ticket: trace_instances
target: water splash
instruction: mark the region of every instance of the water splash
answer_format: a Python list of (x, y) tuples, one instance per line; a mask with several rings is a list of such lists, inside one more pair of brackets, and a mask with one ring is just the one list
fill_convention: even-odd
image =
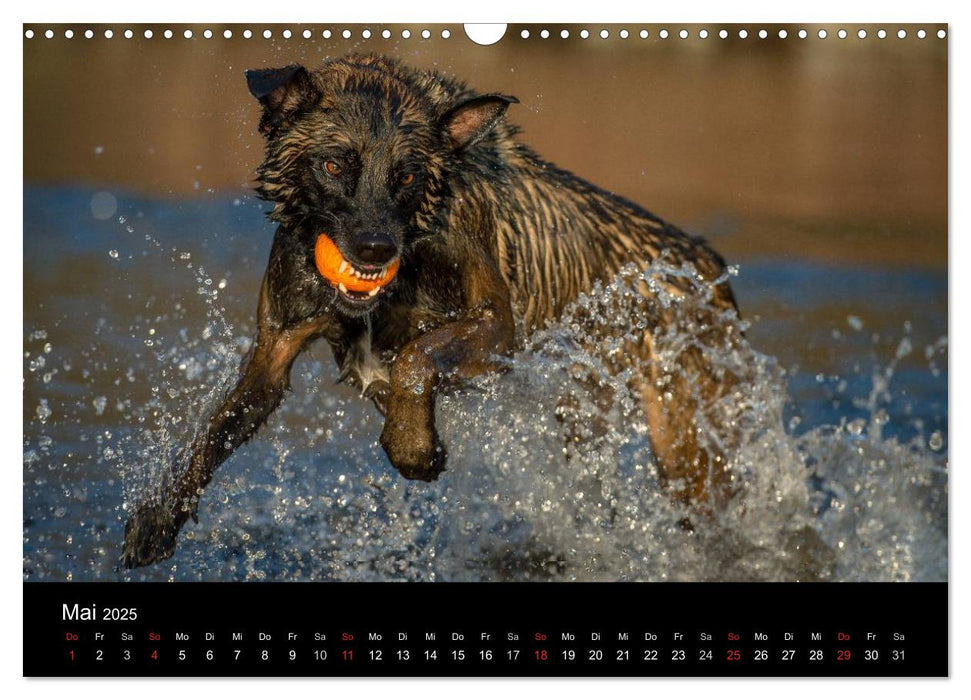
[[(335, 403), (337, 421), (327, 432), (309, 432), (325, 390), (311, 391), (273, 426), (269, 445), (260, 446), (249, 470), (234, 469), (205, 501), (202, 523), (191, 532), (189, 561), (222, 560), (209, 574), (262, 578), (453, 580), (921, 580), (946, 578), (946, 473), (942, 461), (917, 442), (902, 444), (882, 434), (895, 366), (907, 353), (903, 342), (887, 366), (873, 373), (871, 391), (859, 403), (871, 414), (868, 422), (816, 427), (797, 435), (785, 428), (786, 376), (774, 360), (741, 341), (728, 350), (707, 348), (710, 360), (740, 379), (731, 396), (715, 408), (738, 429), (729, 463), (739, 485), (728, 506), (705, 518), (673, 502), (659, 486), (646, 424), (625, 378), (646, 368), (636, 366), (612, 377), (602, 357), (625, 340), (622, 334), (607, 336), (606, 352), (591, 352), (588, 333), (602, 333), (604, 326), (636, 333), (636, 308), (644, 303), (633, 270), (608, 285), (593, 291), (507, 363), (506, 372), (483, 377), (461, 390), (442, 396), (437, 407), (440, 432), (449, 452), (449, 471), (434, 485), (406, 483), (391, 472), (373, 441), (380, 422), (359, 405)], [(580, 424), (604, 423), (610, 429), (568, 449), (563, 425), (557, 418), (558, 401), (568, 393), (579, 398)], [(156, 428), (156, 450), (146, 455), (152, 463), (173, 458), (187, 441)], [(690, 339), (683, 331), (662, 337), (658, 362), (670, 361)], [(577, 381), (578, 369), (611, 385), (612, 399), (607, 406), (595, 386)], [(319, 363), (303, 377), (308, 384), (326, 370)], [(648, 275), (674, 273), (657, 265)], [(692, 518), (693, 530), (683, 528), (684, 518)], [(684, 302), (661, 297), (668, 306)], [(264, 480), (267, 466), (276, 480)]]
[[(721, 415), (739, 428), (730, 463), (740, 485), (727, 507), (704, 519), (676, 504), (659, 488), (644, 421), (625, 382), (613, 381), (614, 401), (607, 407), (592, 392), (581, 400), (585, 423), (606, 418), (612, 429), (568, 459), (563, 426), (556, 419), (558, 400), (567, 393), (577, 394), (576, 365), (608, 375), (602, 359), (586, 351), (577, 330), (588, 324), (591, 308), (602, 324), (630, 325), (633, 307), (643, 302), (629, 270), (627, 276), (583, 299), (561, 321), (540, 334), (508, 364), (506, 373), (481, 378), (473, 387), (439, 399), (438, 425), (449, 452), (449, 472), (433, 487), (406, 486), (392, 478), (374, 480), (349, 495), (348, 523), (336, 530), (334, 576), (342, 578), (433, 580), (920, 580), (946, 578), (946, 475), (944, 465), (917, 441), (905, 445), (881, 436), (883, 407), (900, 350), (888, 366), (873, 376), (873, 388), (866, 400), (872, 418), (867, 426), (820, 426), (796, 436), (784, 428), (785, 376), (773, 360), (743, 342), (714, 360), (741, 380)], [(660, 361), (689, 339), (674, 334), (665, 338)], [(685, 516), (693, 519), (692, 532), (681, 526)]]
[[(928, 419), (927, 400), (899, 388), (921, 386), (914, 363), (923, 362), (926, 377), (946, 376), (946, 336), (928, 342), (908, 331), (893, 340), (863, 311), (843, 312), (837, 327), (822, 328), (829, 342), (885, 350), (876, 364), (856, 359), (819, 375), (788, 371), (748, 342), (704, 348), (710, 361), (740, 379), (729, 397), (707, 410), (703, 422), (719, 418), (737, 427), (729, 459), (739, 487), (725, 508), (706, 518), (687, 513), (662, 492), (652, 457), (649, 432), (624, 375), (609, 372), (602, 357), (623, 348), (625, 334), (639, 330), (636, 309), (644, 303), (633, 270), (586, 296), (562, 320), (538, 334), (499, 372), (439, 398), (438, 423), (450, 457), (448, 471), (434, 485), (402, 481), (377, 446), (381, 417), (352, 391), (330, 385), (334, 373), (326, 346), (316, 346), (294, 366), (293, 391), (256, 440), (240, 449), (219, 471), (202, 500), (199, 524), (187, 527), (173, 560), (144, 570), (121, 571), (118, 562), (127, 508), (178, 464), (205, 416), (232, 383), (250, 336), (245, 325), (229, 322), (223, 308), (227, 274), (192, 262), (201, 258), (133, 225), (129, 216), (120, 239), (91, 253), (116, 275), (134, 274), (145, 258), (171, 282), (168, 296), (136, 289), (106, 312), (47, 319), (25, 328), (25, 578), (168, 580), (944, 580), (947, 576), (947, 422)], [(658, 289), (662, 305), (686, 322), (662, 342), (661, 362), (700, 336), (684, 306)], [(604, 425), (571, 445), (556, 410), (566, 393), (574, 395), (581, 425)], [(86, 342), (66, 342), (62, 330), (69, 319), (78, 323)], [(589, 340), (591, 315), (599, 324), (603, 347), (594, 353)], [(662, 276), (692, 273), (660, 265), (647, 272)], [(125, 251), (119, 260), (103, 255), (108, 248)], [(809, 404), (828, 406), (825, 421)], [(251, 290), (231, 305), (245, 306)], [(100, 300), (100, 286), (86, 298)]]

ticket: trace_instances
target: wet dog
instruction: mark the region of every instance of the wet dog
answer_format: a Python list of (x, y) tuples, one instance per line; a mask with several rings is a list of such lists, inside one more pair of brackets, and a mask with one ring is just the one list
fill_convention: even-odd
[[(665, 289), (678, 296), (698, 293), (687, 277), (703, 281), (711, 308), (734, 312), (735, 304), (721, 257), (704, 244), (631, 202), (603, 190), (544, 160), (516, 139), (517, 129), (504, 120), (508, 108), (519, 100), (503, 94), (480, 94), (441, 73), (411, 69), (385, 56), (359, 55), (331, 61), (312, 71), (298, 65), (246, 72), (249, 90), (263, 107), (258, 129), (265, 138), (265, 157), (258, 169), (258, 194), (273, 205), (269, 216), (278, 225), (259, 297), (257, 335), (241, 367), (239, 381), (189, 449), (188, 465), (135, 510), (127, 524), (123, 563), (131, 568), (171, 557), (180, 528), (196, 512), (201, 494), (217, 467), (258, 429), (286, 395), (293, 360), (316, 338), (327, 339), (343, 380), (357, 387), (386, 417), (380, 441), (392, 465), (407, 479), (434, 480), (446, 468), (446, 455), (435, 428), (435, 395), (450, 385), (496, 369), (498, 359), (513, 352), (526, 334), (555, 319), (580, 295), (632, 262), (644, 268), (660, 257), (676, 265), (688, 265), (693, 274), (664, 280)], [(723, 396), (729, 382), (707, 365), (703, 354), (689, 347), (677, 359), (689, 372), (676, 373), (656, 362), (636, 378), (660, 474), (676, 498), (692, 503), (707, 502), (727, 479), (723, 455), (699, 444), (698, 402)], [(632, 353), (649, 360), (655, 352), (655, 339), (671, 322), (669, 311), (652, 313)], [(657, 292), (644, 283), (642, 292), (648, 297)]]

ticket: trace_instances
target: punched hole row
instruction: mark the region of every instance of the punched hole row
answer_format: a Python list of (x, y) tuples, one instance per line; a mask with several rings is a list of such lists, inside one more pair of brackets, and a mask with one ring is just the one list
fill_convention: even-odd
[[(732, 37), (733, 33), (726, 29), (721, 29), (714, 34), (705, 28), (695, 32), (695, 37), (703, 40), (715, 36), (723, 40)], [(692, 38), (691, 32), (685, 28), (673, 33), (667, 29), (662, 29), (657, 32), (657, 37), (663, 40), (676, 36), (683, 40)], [(608, 39), (612, 36), (610, 30), (604, 29), (593, 35), (588, 29), (581, 29), (576, 34), (583, 40), (597, 35), (602, 39)], [(885, 39), (894, 33), (882, 28), (875, 31), (874, 35), (879, 39)], [(812, 34), (805, 28), (797, 30), (794, 35), (800, 39), (808, 39)], [(615, 34), (621, 39), (628, 39), (634, 34), (626, 29), (621, 29)], [(835, 36), (840, 39), (845, 39), (850, 36), (850, 32), (842, 28), (835, 31)], [(749, 38), (750, 34), (747, 29), (741, 29), (733, 35), (742, 40)], [(753, 34), (763, 40), (769, 38), (770, 32), (764, 28)], [(780, 39), (787, 39), (790, 35), (787, 29), (779, 29), (774, 35)], [(827, 39), (830, 35), (826, 29), (820, 29), (813, 34), (820, 39)], [(536, 33), (542, 39), (549, 39), (553, 34), (547, 28)], [(635, 33), (642, 39), (648, 39), (652, 34), (646, 29), (642, 29)], [(929, 33), (924, 29), (920, 29), (913, 33), (919, 39), (926, 39)], [(866, 29), (856, 30), (856, 35), (860, 40), (868, 38), (869, 34)], [(896, 33), (897, 39), (906, 39), (909, 35), (906, 29), (899, 29)], [(558, 32), (561, 39), (569, 39), (571, 35), (570, 29), (563, 29)], [(529, 39), (531, 35), (530, 29), (522, 29), (519, 38)], [(947, 37), (947, 30), (939, 29), (935, 34), (940, 40)]]
[[(369, 28), (356, 33), (349, 29), (337, 32), (325, 29), (318, 34), (322, 39), (329, 39), (339, 36), (347, 40), (359, 37), (366, 40), (378, 36), (384, 39), (391, 39), (396, 33), (386, 28), (375, 35)], [(260, 35), (265, 39), (273, 39), (276, 35), (273, 30), (266, 29), (259, 33), (246, 28), (237, 34), (232, 29), (226, 29), (221, 32), (222, 39), (231, 39), (237, 36), (248, 40)], [(105, 29), (100, 35), (90, 28), (76, 35), (72, 29), (65, 29), (62, 38), (71, 39), (77, 36), (93, 40), (97, 35), (109, 40), (115, 37), (113, 29)], [(711, 34), (706, 28), (696, 31), (693, 37), (704, 40), (714, 36), (724, 40), (734, 34), (725, 28)], [(657, 37), (663, 40), (676, 36), (683, 40), (692, 38), (691, 32), (685, 28), (672, 33), (667, 28), (657, 31)], [(317, 34), (309, 29), (296, 32), (285, 29), (278, 33), (284, 39), (288, 40), (299, 35), (306, 39), (316, 38)], [(803, 40), (813, 36), (826, 40), (830, 35), (826, 29), (820, 29), (812, 34), (807, 29), (799, 29), (793, 35)], [(596, 36), (608, 40), (612, 35), (606, 28), (594, 33), (587, 29), (582, 29), (575, 33), (583, 40)], [(213, 39), (218, 33), (206, 28), (197, 34), (205, 39)], [(884, 39), (894, 34), (882, 28), (873, 33), (879, 39)], [(634, 35), (630, 30), (622, 29), (615, 33), (621, 39), (627, 39)], [(163, 39), (175, 38), (177, 34), (168, 28), (159, 33)], [(838, 39), (847, 39), (851, 32), (841, 28), (834, 33)], [(142, 39), (156, 38), (153, 29), (146, 29), (140, 32)], [(133, 39), (137, 33), (132, 28), (119, 32), (126, 39)], [(771, 35), (767, 29), (760, 29), (753, 35), (761, 39), (767, 39)], [(195, 39), (197, 35), (192, 29), (186, 29), (181, 34), (184, 39)], [(413, 34), (410, 29), (404, 29), (397, 33), (403, 40), (412, 38)], [(416, 35), (425, 40), (432, 38), (432, 30), (424, 29)], [(774, 35), (780, 39), (787, 39), (790, 35), (787, 29), (779, 29)], [(748, 29), (740, 29), (734, 35), (743, 40), (750, 37)], [(921, 40), (927, 38), (928, 32), (924, 29), (919, 29), (912, 35)], [(547, 28), (536, 33), (542, 39), (548, 39), (553, 35)], [(854, 33), (861, 40), (868, 38), (869, 32), (861, 28)], [(906, 39), (910, 34), (902, 28), (895, 32), (897, 39)], [(647, 39), (652, 35), (646, 28), (635, 32), (642, 39)], [(41, 33), (45, 39), (52, 39), (57, 35), (51, 28)], [(439, 36), (443, 39), (449, 39), (452, 35), (450, 29), (441, 29)], [(562, 29), (559, 33), (560, 39), (569, 39), (572, 35), (570, 30)], [(529, 39), (532, 34), (527, 28), (520, 31), (520, 39)], [(947, 31), (941, 28), (935, 33), (938, 39), (946, 39)], [(27, 29), (24, 34), (25, 38), (32, 39), (37, 35), (33, 29)]]
[[(237, 33), (230, 29), (226, 29), (221, 32), (205, 29), (197, 33), (190, 29), (185, 29), (180, 35), (185, 39), (192, 39), (200, 36), (205, 39), (211, 39), (220, 35), (225, 39), (231, 39), (238, 36), (244, 39), (250, 39), (261, 36), (265, 39), (271, 39), (277, 35), (272, 29), (266, 29), (261, 32), (245, 29)], [(369, 29), (364, 29), (357, 35), (349, 29), (337, 32), (326, 29), (319, 33), (320, 38), (329, 39), (340, 36), (347, 40), (357, 37), (369, 39), (376, 35)], [(89, 28), (77, 34), (71, 28), (63, 31), (64, 39), (73, 39), (76, 35), (91, 40), (97, 36), (109, 39), (115, 38), (115, 32), (111, 29), (106, 29), (99, 34)], [(295, 32), (285, 28), (278, 35), (285, 39), (290, 39), (299, 35), (306, 39), (316, 38), (317, 34), (309, 29)], [(119, 34), (126, 39), (132, 39), (138, 34), (145, 39), (154, 39), (156, 35), (152, 28), (137, 32), (131, 29), (126, 29)], [(158, 35), (165, 39), (174, 39), (177, 35), (172, 29), (165, 29)], [(425, 28), (415, 35), (423, 39), (432, 39), (432, 31)], [(410, 39), (413, 35), (412, 30), (404, 29), (397, 33), (402, 39)], [(386, 29), (376, 34), (382, 38), (389, 39), (396, 34)], [(53, 39), (56, 35), (53, 29), (48, 29), (41, 34), (45, 39)], [(443, 39), (450, 39), (452, 32), (448, 29), (442, 29), (438, 35)], [(24, 34), (25, 38), (32, 39), (38, 35), (31, 29), (27, 29)]]

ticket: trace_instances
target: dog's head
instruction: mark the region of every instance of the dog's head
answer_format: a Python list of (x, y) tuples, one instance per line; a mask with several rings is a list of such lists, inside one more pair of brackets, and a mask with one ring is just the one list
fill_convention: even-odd
[(474, 156), (471, 150), (490, 135), (514, 98), (501, 95), (477, 95), (434, 73), (412, 71), (385, 57), (360, 56), (328, 62), (320, 70), (310, 71), (299, 65), (246, 71), (249, 89), (263, 107), (259, 129), (266, 139), (266, 156), (258, 171), (258, 193), (274, 205), (270, 218), (285, 224), (295, 235), (305, 237), (308, 259), (314, 259), (322, 280), (337, 290), (338, 308), (345, 314), (358, 316), (371, 310), (386, 289), (392, 288), (399, 265), (409, 265), (409, 253), (416, 240), (441, 228), (449, 203), (451, 178), (457, 162)]

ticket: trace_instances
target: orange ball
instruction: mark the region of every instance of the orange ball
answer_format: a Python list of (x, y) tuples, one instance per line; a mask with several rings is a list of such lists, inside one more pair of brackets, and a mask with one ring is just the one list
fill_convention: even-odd
[(315, 245), (315, 263), (320, 274), (335, 286), (342, 284), (348, 291), (363, 292), (369, 292), (386, 285), (395, 277), (400, 261), (396, 259), (386, 267), (383, 275), (371, 280), (365, 280), (352, 273), (352, 266), (342, 255), (337, 245), (325, 234), (320, 234)]

